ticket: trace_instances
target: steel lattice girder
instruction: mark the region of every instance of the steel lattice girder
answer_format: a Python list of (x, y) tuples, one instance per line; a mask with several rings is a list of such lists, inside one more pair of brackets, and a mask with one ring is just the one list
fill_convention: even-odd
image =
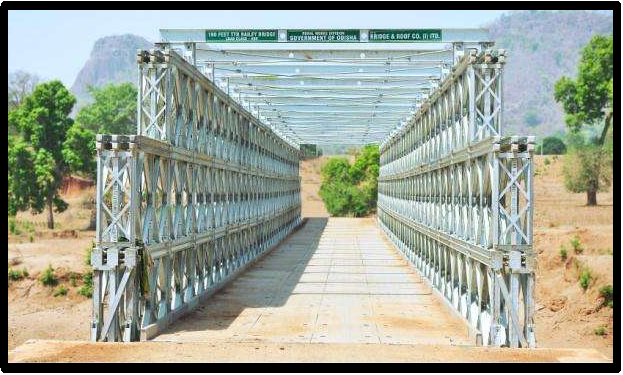
[(133, 341), (155, 335), (175, 319), (193, 308), (280, 241), (300, 223), (299, 150), (256, 119), (200, 74), (173, 51), (139, 51), (138, 136), (98, 135), (97, 221), (96, 244), (92, 257), (94, 286), (91, 337), (94, 341)]
[(381, 226), (407, 259), (423, 273), (430, 283), (467, 322), (481, 339), (483, 344), (535, 347), (534, 324), (534, 295), (536, 256), (532, 249), (533, 203), (532, 190), (533, 168), (532, 155), (534, 137), (501, 137), (502, 117), (502, 96), (501, 85), (504, 51), (479, 53), (474, 52), (464, 57), (440, 86), (422, 105), (412, 120), (381, 143), (381, 164), (379, 180), (378, 215)]

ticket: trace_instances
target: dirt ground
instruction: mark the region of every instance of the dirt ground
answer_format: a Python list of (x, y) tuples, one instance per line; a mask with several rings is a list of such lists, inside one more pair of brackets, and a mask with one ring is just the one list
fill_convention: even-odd
[(152, 342), (130, 343), (95, 343), (64, 341), (46, 341), (34, 340), (23, 345), (8, 354), (8, 362), (147, 362), (154, 357), (160, 362), (224, 362), (237, 363), (268, 362), (308, 363), (329, 362), (497, 362), (608, 362), (607, 358), (593, 349), (556, 349), (540, 348), (519, 350), (515, 349), (463, 346), (435, 345), (415, 345), (319, 343), (274, 343), (268, 342), (248, 343), (208, 342), (198, 346), (196, 342)]
[[(562, 178), (562, 158), (536, 156), (534, 244), (538, 253), (536, 334), (538, 346), (544, 348), (595, 348), (612, 359), (613, 354), (613, 308), (600, 308), (599, 287), (614, 283), (612, 270), (614, 246), (613, 241), (613, 191), (598, 194), (598, 207), (585, 207), (586, 194), (570, 194), (564, 188)], [(59, 229), (52, 231), (44, 230), (45, 215), (18, 214), (17, 220), (34, 222), (33, 243), (28, 232), (8, 236), (8, 252), (9, 266), (16, 269), (27, 268), (30, 275), (26, 280), (10, 282), (8, 290), (8, 346), (9, 350), (30, 339), (83, 340), (87, 338), (90, 315), (90, 300), (77, 294), (77, 287), (71, 287), (66, 279), (68, 272), (84, 272), (87, 268), (84, 262), (85, 251), (93, 237), (94, 232), (81, 230), (87, 226), (90, 212), (87, 199), (92, 192), (86, 191), (69, 196), (70, 209), (55, 216)], [(327, 157), (304, 161), (301, 165), (303, 217), (324, 217), (329, 216), (318, 194), (320, 183), (320, 169)], [(54, 297), (52, 289), (42, 286), (37, 280), (38, 275), (50, 263), (65, 280), (60, 280), (70, 288), (66, 297)], [(588, 267), (593, 277), (589, 288), (584, 292), (577, 281), (581, 267)], [(574, 237), (578, 237), (584, 249), (581, 254), (575, 254), (569, 241)], [(568, 260), (562, 261), (559, 252), (561, 244), (567, 248)], [(595, 329), (605, 327), (605, 336), (595, 335)]]
[[(541, 347), (588, 347), (597, 348), (611, 358), (613, 354), (613, 309), (608, 307), (600, 307), (602, 301), (599, 297), (599, 289), (605, 285), (613, 285), (613, 251), (621, 251), (613, 248), (613, 196), (612, 189), (608, 192), (598, 194), (598, 207), (586, 207), (586, 194), (570, 194), (564, 189), (562, 173), (563, 157), (536, 156), (536, 173), (534, 190), (535, 204), (535, 216), (534, 247), (538, 254), (538, 266), (536, 288), (537, 311), (536, 316), (536, 330), (537, 344)], [(588, 267), (593, 279), (585, 292), (580, 286), (578, 279), (581, 267)], [(575, 253), (570, 242), (574, 235), (578, 237), (584, 250), (580, 255)], [(559, 248), (564, 245), (568, 254), (566, 261), (561, 259)], [(601, 327), (605, 327), (605, 336), (595, 335), (595, 330)]]
[[(16, 216), (18, 235), (9, 234), (7, 248), (9, 268), (16, 270), (27, 270), (28, 276), (22, 280), (14, 281), (9, 280), (8, 291), (8, 346), (9, 350), (31, 338), (71, 340), (81, 340), (88, 339), (91, 313), (91, 301), (77, 292), (81, 285), (80, 279), (72, 286), (70, 273), (83, 274), (89, 270), (85, 260), (87, 250), (91, 245), (95, 231), (80, 230), (88, 226), (90, 207), (87, 203), (92, 191), (77, 191), (73, 189), (64, 197), (70, 206), (65, 212), (55, 215), (56, 229), (47, 230), (45, 223), (45, 214), (34, 215), (28, 212), (22, 212)], [(50, 264), (54, 269), (54, 275), (59, 279), (57, 285), (52, 287), (44, 286), (37, 280), (41, 274)], [(68, 289), (67, 295), (54, 297), (54, 293), (62, 286)]]

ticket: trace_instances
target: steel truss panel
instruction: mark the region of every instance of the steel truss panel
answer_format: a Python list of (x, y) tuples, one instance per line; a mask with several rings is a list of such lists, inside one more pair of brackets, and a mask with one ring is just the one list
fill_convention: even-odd
[(505, 51), (489, 51), (478, 53), (474, 51), (463, 58), (407, 124), (392, 134), (381, 143), (381, 163), (379, 181), (378, 212), (379, 224), (406, 258), (428, 279), (430, 283), (466, 321), (485, 345), (520, 347), (536, 346), (534, 331), (534, 297), (536, 256), (532, 249), (533, 203), (533, 137), (502, 137), (502, 73)]
[(91, 337), (92, 341), (134, 341), (149, 337), (192, 308), (288, 235), (300, 222), (299, 150), (247, 112), (173, 51), (139, 51), (138, 136), (98, 135), (97, 204), (96, 245), (92, 256), (94, 292)]

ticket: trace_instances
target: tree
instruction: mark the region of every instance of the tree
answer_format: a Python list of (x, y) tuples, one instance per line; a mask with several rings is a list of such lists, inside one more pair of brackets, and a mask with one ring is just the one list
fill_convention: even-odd
[[(65, 160), (69, 168), (70, 172), (82, 174), (92, 179), (96, 179), (96, 161), (94, 157), (96, 152), (95, 147), (95, 135), (91, 130), (83, 128), (80, 124), (74, 123), (67, 133), (67, 137), (64, 143), (62, 153)], [(94, 230), (96, 227), (96, 203), (93, 197), (89, 200), (91, 207), (91, 211), (89, 224), (86, 230)]]
[(8, 110), (9, 114), (8, 129), (8, 135), (17, 135), (18, 131), (16, 127), (15, 121), (11, 121), (15, 111), (23, 102), (26, 97), (31, 94), (34, 88), (40, 80), (38, 76), (22, 71), (16, 71), (8, 74)]
[(137, 92), (136, 88), (130, 83), (122, 83), (117, 85), (110, 84), (100, 88), (93, 87), (89, 87), (89, 93), (94, 98), (94, 102), (81, 108), (76, 117), (76, 122), (80, 124), (85, 128), (97, 133), (118, 134), (136, 134)]
[(26, 97), (31, 94), (35, 86), (39, 83), (40, 79), (37, 75), (32, 74), (19, 70), (8, 74), (8, 110), (15, 109), (21, 105)]
[(34, 153), (27, 143), (19, 139), (9, 136), (8, 141), (7, 160), (8, 158), (8, 214), (12, 216), (19, 211), (24, 211), (31, 207), (40, 212), (43, 208), (44, 203), (40, 195), (37, 194), (36, 182), (37, 178), (35, 171), (34, 161), (35, 157)]
[[(582, 152), (578, 149), (577, 153), (595, 162), (589, 163), (580, 163), (578, 168), (587, 168), (579, 173), (573, 173), (567, 174), (567, 178), (584, 178), (594, 182), (586, 184), (576, 181), (570, 181), (565, 185), (574, 187), (571, 191), (587, 193), (587, 205), (597, 205), (597, 192), (600, 188), (600, 183), (610, 184), (609, 179), (602, 179), (602, 158), (607, 158), (608, 149), (604, 148), (613, 118), (613, 37), (599, 35), (592, 38), (590, 42), (583, 49), (578, 69), (578, 77), (574, 80), (564, 76), (556, 82), (554, 93), (555, 100), (561, 103), (566, 114), (565, 121), (572, 132), (578, 132), (585, 126), (590, 127), (603, 126), (599, 137), (585, 144), (586, 151)], [(572, 163), (572, 156), (567, 160)]]
[(96, 161), (94, 157), (96, 152), (95, 147), (95, 134), (90, 130), (83, 127), (79, 123), (75, 123), (68, 129), (62, 152), (63, 157), (71, 173), (78, 173), (86, 176), (92, 179), (96, 179)]
[(374, 210), (376, 204), (378, 188), (377, 182), (379, 170), (379, 150), (377, 145), (368, 145), (356, 154), (356, 160), (351, 166), (346, 158), (341, 157), (331, 158), (324, 166), (321, 171), (322, 181), (319, 193), (322, 198), (329, 213), (334, 216), (353, 216), (357, 217), (364, 216)]
[(552, 136), (548, 136), (543, 139), (542, 144), (537, 147), (536, 153), (543, 155), (543, 154), (548, 155), (561, 155), (566, 153), (567, 148), (564, 142), (560, 138)]
[(588, 195), (588, 205), (597, 205), (596, 193), (605, 190), (612, 182), (612, 153), (607, 152), (603, 152), (603, 147), (595, 142), (595, 140), (586, 140), (579, 134), (573, 134), (574, 141), (570, 142), (570, 150), (565, 159), (565, 163), (563, 167), (563, 174), (566, 188), (570, 191), (575, 193), (590, 192), (596, 192)]
[(62, 212), (67, 208), (67, 203), (62, 200), (58, 192), (64, 176), (71, 170), (63, 152), (68, 131), (73, 126), (73, 120), (68, 116), (77, 100), (63, 85), (60, 81), (56, 80), (37, 85), (31, 95), (27, 96), (21, 106), (9, 114), (9, 121), (13, 123), (20, 132), (21, 140), (9, 138), (8, 147), (8, 175), (9, 187), (8, 198), (9, 214), (14, 214), (18, 211), (29, 209), (38, 214), (46, 208), (48, 212), (47, 225), (50, 230), (54, 228), (53, 211)]

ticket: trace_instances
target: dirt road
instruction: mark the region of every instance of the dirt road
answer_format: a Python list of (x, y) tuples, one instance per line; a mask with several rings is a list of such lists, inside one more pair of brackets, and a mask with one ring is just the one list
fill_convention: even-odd
[(437, 345), (417, 345), (314, 343), (271, 343), (181, 342), (102, 343), (33, 340), (8, 353), (8, 362), (146, 362), (150, 361), (167, 362), (227, 362), (231, 363), (272, 362), (310, 363), (315, 362), (542, 362), (608, 362), (608, 359), (594, 349), (515, 349)]

